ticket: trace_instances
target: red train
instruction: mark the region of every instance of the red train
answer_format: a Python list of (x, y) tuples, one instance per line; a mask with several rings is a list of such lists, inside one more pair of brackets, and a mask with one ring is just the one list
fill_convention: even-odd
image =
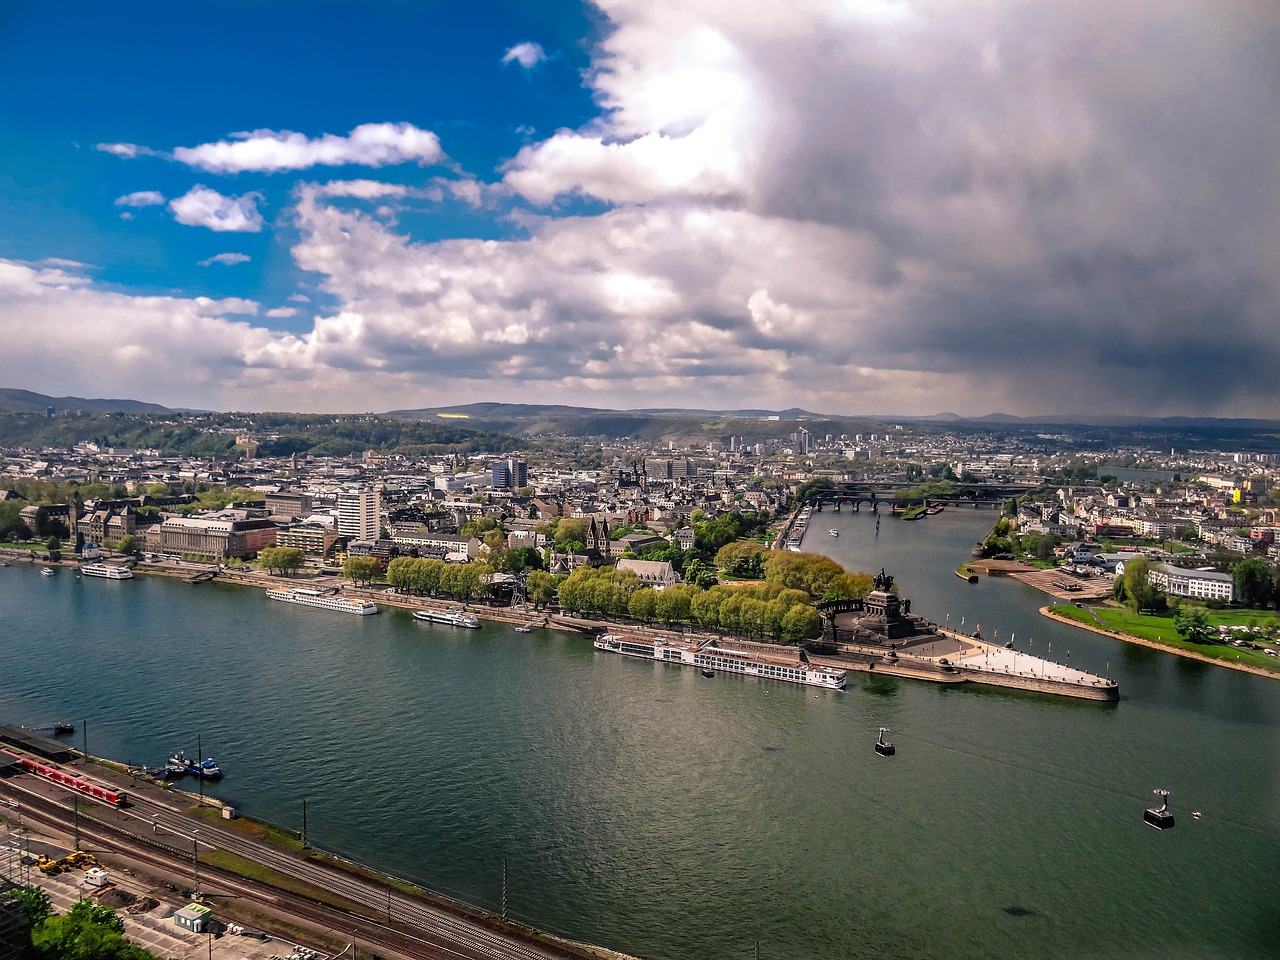
[(6, 757), (19, 762), (26, 771), (74, 790), (89, 797), (117, 807), (125, 805), (127, 798), (125, 791), (113, 789), (92, 781), (77, 772), (69, 772), (45, 763), (0, 749), (0, 753)]

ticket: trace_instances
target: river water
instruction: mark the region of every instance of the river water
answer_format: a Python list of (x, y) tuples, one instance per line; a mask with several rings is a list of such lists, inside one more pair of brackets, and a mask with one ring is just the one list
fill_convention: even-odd
[[(893, 573), (915, 612), (968, 627), (1118, 680), (1123, 700), (1111, 705), (994, 689), (951, 687), (851, 673), (847, 691), (832, 692), (651, 664), (595, 652), (588, 637), (543, 631), (524, 636), (491, 624), (476, 632), (417, 622), (399, 610), (364, 619), (272, 603), (258, 590), (145, 577), (123, 582), (40, 575), (25, 564), (0, 570), (0, 720), (24, 724), (88, 719), (88, 749), (98, 755), (156, 765), (177, 748), (216, 757), (228, 775), (213, 791), (255, 816), (298, 829), (305, 798), (312, 842), (493, 910), (500, 904), (502, 860), (509, 862), (511, 916), (536, 926), (655, 959), (751, 958), (846, 958), (1275, 957), (1278, 944), (1280, 684), (1049, 623), (1035, 613), (1044, 596), (1010, 581), (964, 583), (951, 572), (995, 518), (991, 513), (953, 510), (913, 523), (847, 512), (816, 515), (806, 544), (855, 569)], [(1155, 787), (1170, 789), (1179, 825), (1162, 834), (1141, 822)], [(890, 727), (898, 756), (882, 760), (870, 749), (880, 725)]]

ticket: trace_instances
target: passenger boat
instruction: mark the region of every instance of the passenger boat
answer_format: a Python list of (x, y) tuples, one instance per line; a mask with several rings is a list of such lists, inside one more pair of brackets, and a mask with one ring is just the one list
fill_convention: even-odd
[(705, 671), (719, 671), (839, 690), (846, 687), (846, 671), (810, 665), (804, 658), (792, 658), (777, 653), (733, 650), (719, 647), (714, 639), (696, 643), (686, 643), (663, 639), (626, 635), (603, 635), (593, 642), (597, 650), (683, 666), (690, 665)]
[(347, 598), (311, 589), (297, 588), (292, 590), (270, 589), (266, 591), (267, 596), (274, 600), (363, 616), (379, 613), (379, 608), (369, 600)]
[(81, 565), (78, 572), (86, 576), (98, 577), (118, 580), (133, 579), (134, 573), (127, 567), (97, 563)]
[(479, 619), (472, 615), (459, 611), (414, 610), (412, 615), (416, 619), (424, 621), (456, 626), (472, 629), (478, 629), (480, 625)]
[(47, 567), (43, 567), (40, 571), (42, 576), (55, 576), (55, 571), (51, 568)]

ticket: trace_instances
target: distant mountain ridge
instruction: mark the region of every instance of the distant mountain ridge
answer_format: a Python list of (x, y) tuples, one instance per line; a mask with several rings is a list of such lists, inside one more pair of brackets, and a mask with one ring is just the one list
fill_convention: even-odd
[(75, 411), (98, 413), (145, 413), (166, 414), (174, 411), (162, 405), (129, 399), (91, 399), (76, 397), (52, 397), (25, 390), (10, 388), (0, 388), (0, 413), (45, 413), (51, 406), (56, 412)]

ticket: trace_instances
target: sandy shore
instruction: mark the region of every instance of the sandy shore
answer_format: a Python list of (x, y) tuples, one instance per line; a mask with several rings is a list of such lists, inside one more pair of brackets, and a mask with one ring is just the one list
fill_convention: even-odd
[(1252, 666), (1212, 658), (1196, 652), (1169, 646), (1153, 641), (1087, 624), (1053, 613), (1048, 606), (1039, 608), (1040, 614), (1048, 618), (1070, 626), (1086, 630), (1126, 642), (1159, 650), (1187, 658), (1272, 679), (1280, 679), (1280, 673), (1276, 673)]

